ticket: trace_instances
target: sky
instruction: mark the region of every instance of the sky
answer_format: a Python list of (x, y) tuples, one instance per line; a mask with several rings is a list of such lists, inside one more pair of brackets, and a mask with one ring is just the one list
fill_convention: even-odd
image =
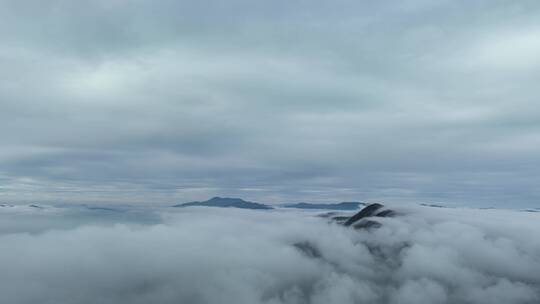
[(169, 204), (218, 196), (235, 196), (261, 202), (326, 201), (440, 202), (448, 205), (515, 208), (538, 207), (540, 199), (540, 3), (536, 1), (260, 1), (174, 1), (72, 0), (30, 1), (0, 0), (0, 202), (91, 202), (117, 204)]

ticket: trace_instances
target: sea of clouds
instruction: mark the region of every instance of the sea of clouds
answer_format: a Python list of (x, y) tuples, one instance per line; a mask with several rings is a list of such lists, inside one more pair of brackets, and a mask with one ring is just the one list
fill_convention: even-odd
[(540, 303), (540, 213), (498, 210), (435, 208), (420, 206), (393, 207), (400, 216), (378, 219), (384, 224), (380, 229), (356, 230), (331, 223), (314, 213), (288, 210), (259, 211), (211, 208), (107, 209), (6, 207), (0, 208), (0, 296), (2, 303), (13, 304), (101, 303), (105, 304), (174, 303), (297, 304), (395, 303), (427, 304), (442, 303)]

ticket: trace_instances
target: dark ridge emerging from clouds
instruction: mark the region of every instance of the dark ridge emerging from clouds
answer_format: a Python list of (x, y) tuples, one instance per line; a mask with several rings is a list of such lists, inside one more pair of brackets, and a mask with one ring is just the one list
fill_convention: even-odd
[(169, 1), (79, 0), (28, 1), (2, 0), (0, 10), (0, 200), (8, 202), (58, 201), (167, 204), (225, 195), (266, 202), (303, 201), (318, 202), (364, 200), (443, 202), (456, 205), (499, 206), (510, 208), (536, 207), (540, 198), (540, 114), (538, 84), (540, 77), (540, 3), (536, 1), (330, 1)]

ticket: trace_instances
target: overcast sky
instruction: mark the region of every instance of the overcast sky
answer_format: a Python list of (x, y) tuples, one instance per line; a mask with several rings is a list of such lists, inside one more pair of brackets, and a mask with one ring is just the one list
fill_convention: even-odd
[(169, 204), (218, 195), (233, 196), (264, 202), (365, 200), (372, 201), (442, 202), (453, 205), (513, 207), (540, 206), (540, 2), (534, 1), (246, 1), (38, 0), (34, 1), (0, 0), (0, 201), (54, 201)]

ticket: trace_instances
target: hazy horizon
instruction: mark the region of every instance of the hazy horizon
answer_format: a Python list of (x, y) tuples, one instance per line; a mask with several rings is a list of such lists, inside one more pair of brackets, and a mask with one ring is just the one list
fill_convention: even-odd
[(0, 304), (540, 304), (540, 0), (414, 0), (392, 1), (333, 0), (0, 0)]

